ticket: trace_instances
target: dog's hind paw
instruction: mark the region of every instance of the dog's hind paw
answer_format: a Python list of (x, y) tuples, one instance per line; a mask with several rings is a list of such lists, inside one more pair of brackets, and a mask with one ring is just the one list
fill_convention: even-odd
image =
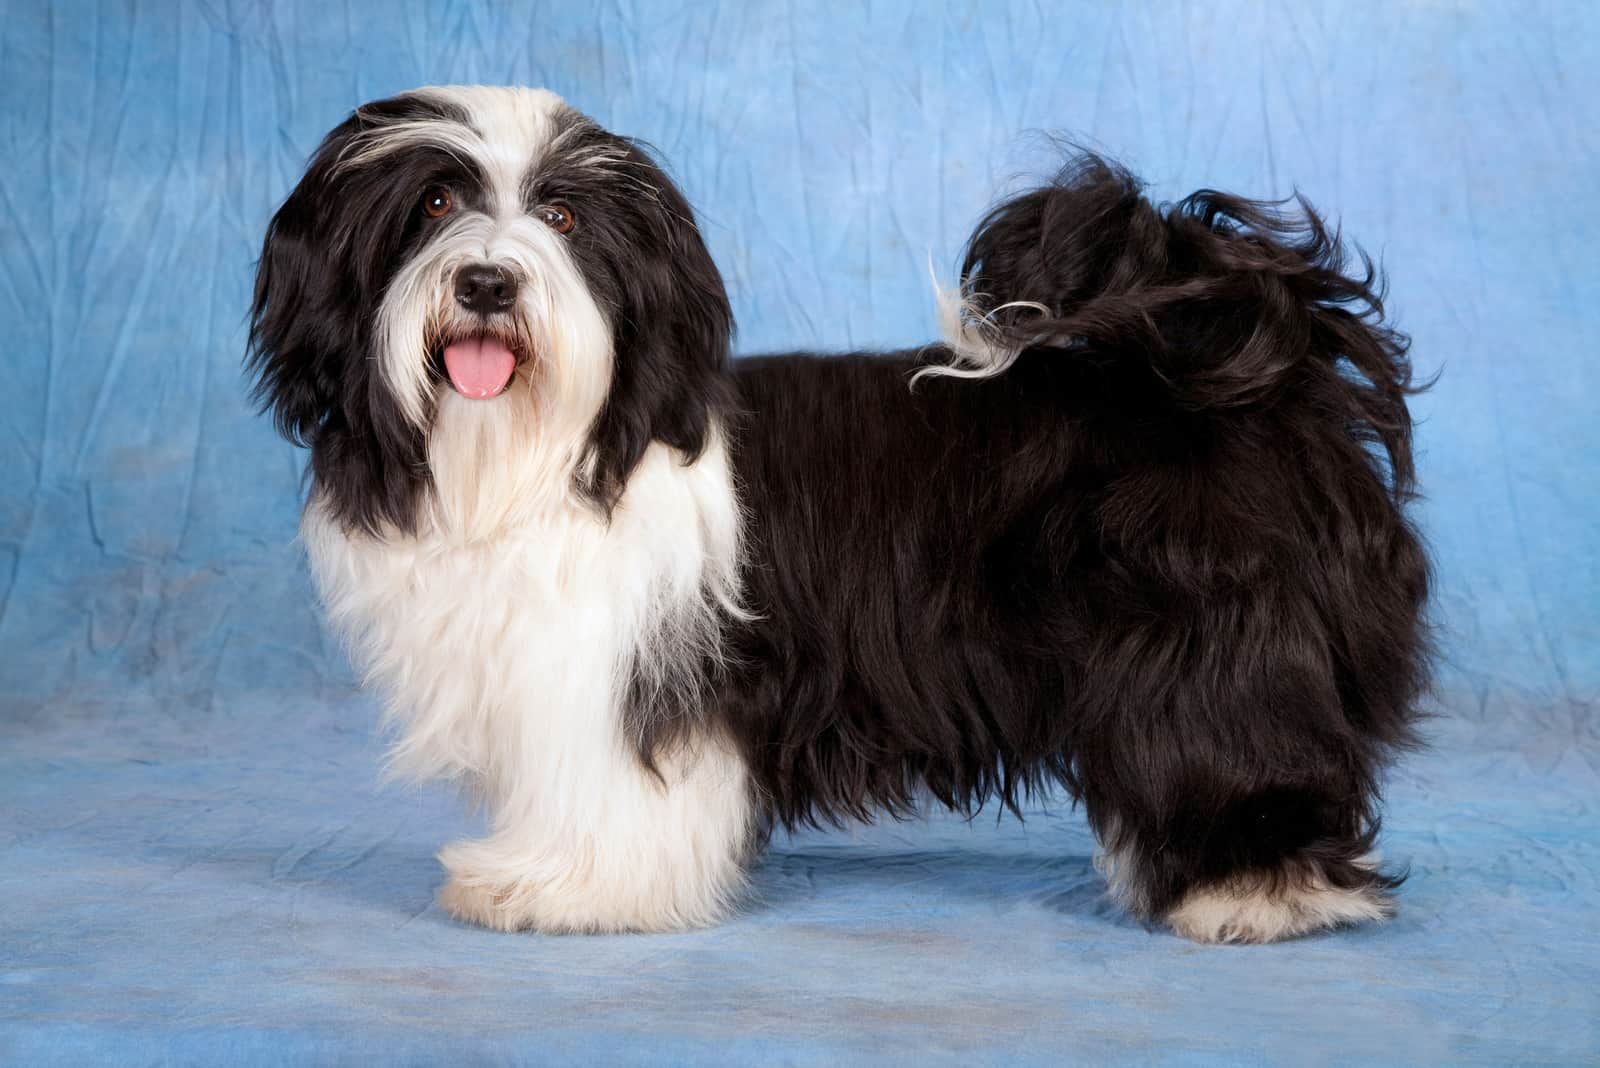
[(1334, 886), (1319, 876), (1283, 878), (1262, 875), (1238, 878), (1229, 883), (1193, 889), (1164, 917), (1167, 924), (1180, 936), (1202, 943), (1268, 943), (1302, 936), (1316, 931), (1387, 919), (1393, 914), (1392, 900), (1380, 884), (1346, 887)]

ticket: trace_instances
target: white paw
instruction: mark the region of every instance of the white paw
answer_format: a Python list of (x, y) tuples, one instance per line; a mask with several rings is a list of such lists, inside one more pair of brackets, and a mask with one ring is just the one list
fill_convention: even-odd
[(513, 887), (501, 887), (471, 882), (460, 876), (452, 876), (439, 891), (438, 904), (458, 920), (502, 931), (517, 931), (535, 926), (531, 912), (514, 907), (512, 903), (523, 896)]
[(593, 856), (565, 857), (508, 855), (488, 842), (465, 842), (447, 847), (438, 857), (451, 875), (439, 894), (439, 904), (457, 919), (502, 931), (536, 930), (547, 934), (676, 931), (712, 924), (723, 917), (743, 887), (743, 873), (735, 866), (719, 872), (721, 879), (705, 879), (699, 870), (652, 872), (640, 865), (620, 867), (603, 865)]
[(1375, 886), (1346, 889), (1333, 886), (1318, 878), (1273, 881), (1260, 877), (1226, 885), (1192, 890), (1164, 919), (1181, 936), (1203, 943), (1267, 943), (1300, 936), (1319, 930), (1387, 919), (1393, 913), (1389, 897)]
[(499, 931), (534, 930), (552, 934), (618, 929), (602, 922), (602, 918), (591, 909), (575, 908), (571, 898), (574, 880), (570, 866), (564, 873), (544, 859), (512, 857), (484, 842), (467, 842), (449, 846), (438, 855), (450, 876), (439, 893), (439, 905), (457, 919)]

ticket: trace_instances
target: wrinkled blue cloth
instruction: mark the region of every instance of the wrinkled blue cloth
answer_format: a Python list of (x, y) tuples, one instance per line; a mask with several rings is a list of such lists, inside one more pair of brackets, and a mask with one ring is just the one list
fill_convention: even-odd
[[(0, 1063), (588, 1062), (1593, 1062), (1600, 1053), (1600, 361), (1600, 7), (1582, 3), (1006, 4), (888, 0), (826, 12), (802, 3), (675, 4), (87, 3), (23, 0), (0, 9), (0, 972)], [(1441, 670), (1431, 748), (1404, 761), (1390, 787), (1385, 854), (1412, 869), (1393, 923), (1264, 948), (1201, 948), (1131, 922), (1104, 903), (1082, 815), (1059, 803), (1021, 823), (987, 814), (780, 839), (754, 876), (758, 898), (724, 927), (675, 936), (573, 938), (501, 935), (454, 924), (433, 905), (437, 846), (473, 827), (451, 795), (381, 786), (374, 711), (320, 623), (294, 536), (302, 459), (251, 410), (240, 368), (252, 268), (264, 227), (320, 136), (358, 103), (425, 82), (545, 84), (610, 127), (654, 143), (696, 205), (736, 303), (741, 349), (913, 345), (933, 334), (929, 265), (948, 280), (962, 239), (995, 195), (1049, 169), (1052, 130), (1095, 143), (1143, 173), (1163, 198), (1208, 185), (1265, 197), (1301, 190), (1383, 260), (1421, 371), (1439, 384), (1419, 400), (1423, 527), (1437, 556)]]

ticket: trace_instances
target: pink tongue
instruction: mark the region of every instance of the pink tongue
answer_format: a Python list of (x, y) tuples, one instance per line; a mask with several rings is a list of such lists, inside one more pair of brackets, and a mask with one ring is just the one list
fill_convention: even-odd
[(504, 390), (514, 370), (516, 359), (507, 346), (496, 338), (484, 336), (467, 339), (447, 346), (444, 351), (444, 360), (449, 377), (456, 390), (465, 397), (476, 399), (492, 398)]

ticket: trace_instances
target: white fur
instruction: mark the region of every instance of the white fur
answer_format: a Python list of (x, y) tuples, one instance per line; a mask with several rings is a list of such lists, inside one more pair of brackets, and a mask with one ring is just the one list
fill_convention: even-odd
[[(353, 151), (356, 159), (426, 141), (472, 155), (491, 180), (491, 210), (461, 212), (393, 281), (379, 315), (379, 359), (385, 379), (427, 438), (431, 483), (413, 535), (387, 529), (374, 536), (343, 529), (314, 490), (301, 529), (327, 610), (398, 730), (391, 767), (407, 777), (463, 779), (489, 806), (491, 834), (450, 846), (440, 855), (451, 876), (440, 900), (454, 915), (496, 928), (554, 931), (665, 930), (713, 922), (739, 894), (755, 821), (747, 768), (727, 740), (703, 730), (659, 759), (659, 779), (640, 762), (621, 711), (631, 678), (649, 688), (686, 682), (670, 676), (720, 650), (723, 613), (738, 613), (739, 517), (726, 451), (719, 435), (692, 466), (659, 443), (644, 455), (609, 520), (575, 491), (588, 432), (608, 393), (613, 352), (609, 329), (558, 235), (523, 212), (522, 179), (547, 149), (557, 97), (524, 89), (426, 89), (470, 111), (473, 124), (396, 123)], [(465, 399), (427, 373), (430, 348), (459, 315), (450, 285), (456, 267), (474, 260), (515, 270), (520, 283), (514, 330), (534, 354), (501, 395), (487, 401)]]
[(1013, 308), (1028, 309), (1048, 317), (1049, 307), (1034, 301), (1015, 301), (997, 306), (985, 316), (977, 310), (981, 303), (979, 295), (940, 285), (930, 261), (929, 272), (933, 283), (937, 319), (941, 336), (952, 357), (948, 364), (932, 364), (919, 369), (912, 377), (912, 384), (924, 377), (952, 377), (966, 379), (984, 379), (1001, 374), (1013, 364), (1022, 351), (1022, 346), (1008, 339), (991, 320), (994, 313)]
[(566, 105), (560, 97), (548, 90), (480, 85), (428, 86), (411, 91), (408, 95), (453, 106), (470, 114), (471, 124), (443, 123), (431, 118), (376, 122), (344, 148), (340, 165), (354, 168), (406, 149), (423, 146), (448, 149), (485, 167), (491, 186), (499, 190), (514, 190), (516, 180), (538, 153), (551, 144), (553, 119)]
[[(1330, 885), (1318, 871), (1296, 869), (1268, 875), (1242, 875), (1224, 884), (1193, 889), (1163, 919), (1179, 935), (1201, 943), (1267, 943), (1304, 935), (1318, 930), (1386, 919), (1393, 912), (1389, 898), (1376, 888), (1344, 889)], [(1151, 912), (1149, 900), (1135, 881), (1130, 843), (1098, 850), (1094, 864), (1107, 881), (1110, 898), (1135, 915), (1147, 916)], [(1380, 860), (1374, 853), (1359, 861), (1367, 870), (1376, 870)], [(1115, 843), (1118, 838), (1114, 824), (1104, 838)]]
[(724, 449), (719, 442), (690, 467), (661, 445), (642, 460), (608, 526), (589, 504), (573, 500), (509, 524), (490, 537), (470, 538), (434, 523), (416, 537), (375, 538), (344, 532), (315, 498), (306, 512), (302, 530), (330, 618), (344, 634), (360, 667), (387, 699), (387, 713), (399, 728), (392, 765), (407, 776), (465, 778), (489, 805), (494, 830), (486, 840), (453, 845), (440, 856), (453, 876), (442, 900), (461, 917), (506, 930), (660, 930), (713, 922), (739, 893), (753, 817), (746, 770), (731, 746), (711, 735), (668, 755), (659, 782), (641, 764), (623, 730), (620, 702), (630, 670), (666, 671), (686, 644), (715, 649), (715, 608), (736, 598), (737, 518)]
[[(1374, 886), (1349, 889), (1332, 886), (1316, 871), (1291, 871), (1275, 879), (1264, 876), (1240, 876), (1223, 885), (1200, 888), (1189, 892), (1164, 918), (1176, 933), (1195, 941), (1209, 943), (1269, 943), (1325, 929), (1387, 919), (1393, 910), (1389, 898)], [(1366, 867), (1375, 868), (1378, 861), (1374, 856), (1363, 861)]]

